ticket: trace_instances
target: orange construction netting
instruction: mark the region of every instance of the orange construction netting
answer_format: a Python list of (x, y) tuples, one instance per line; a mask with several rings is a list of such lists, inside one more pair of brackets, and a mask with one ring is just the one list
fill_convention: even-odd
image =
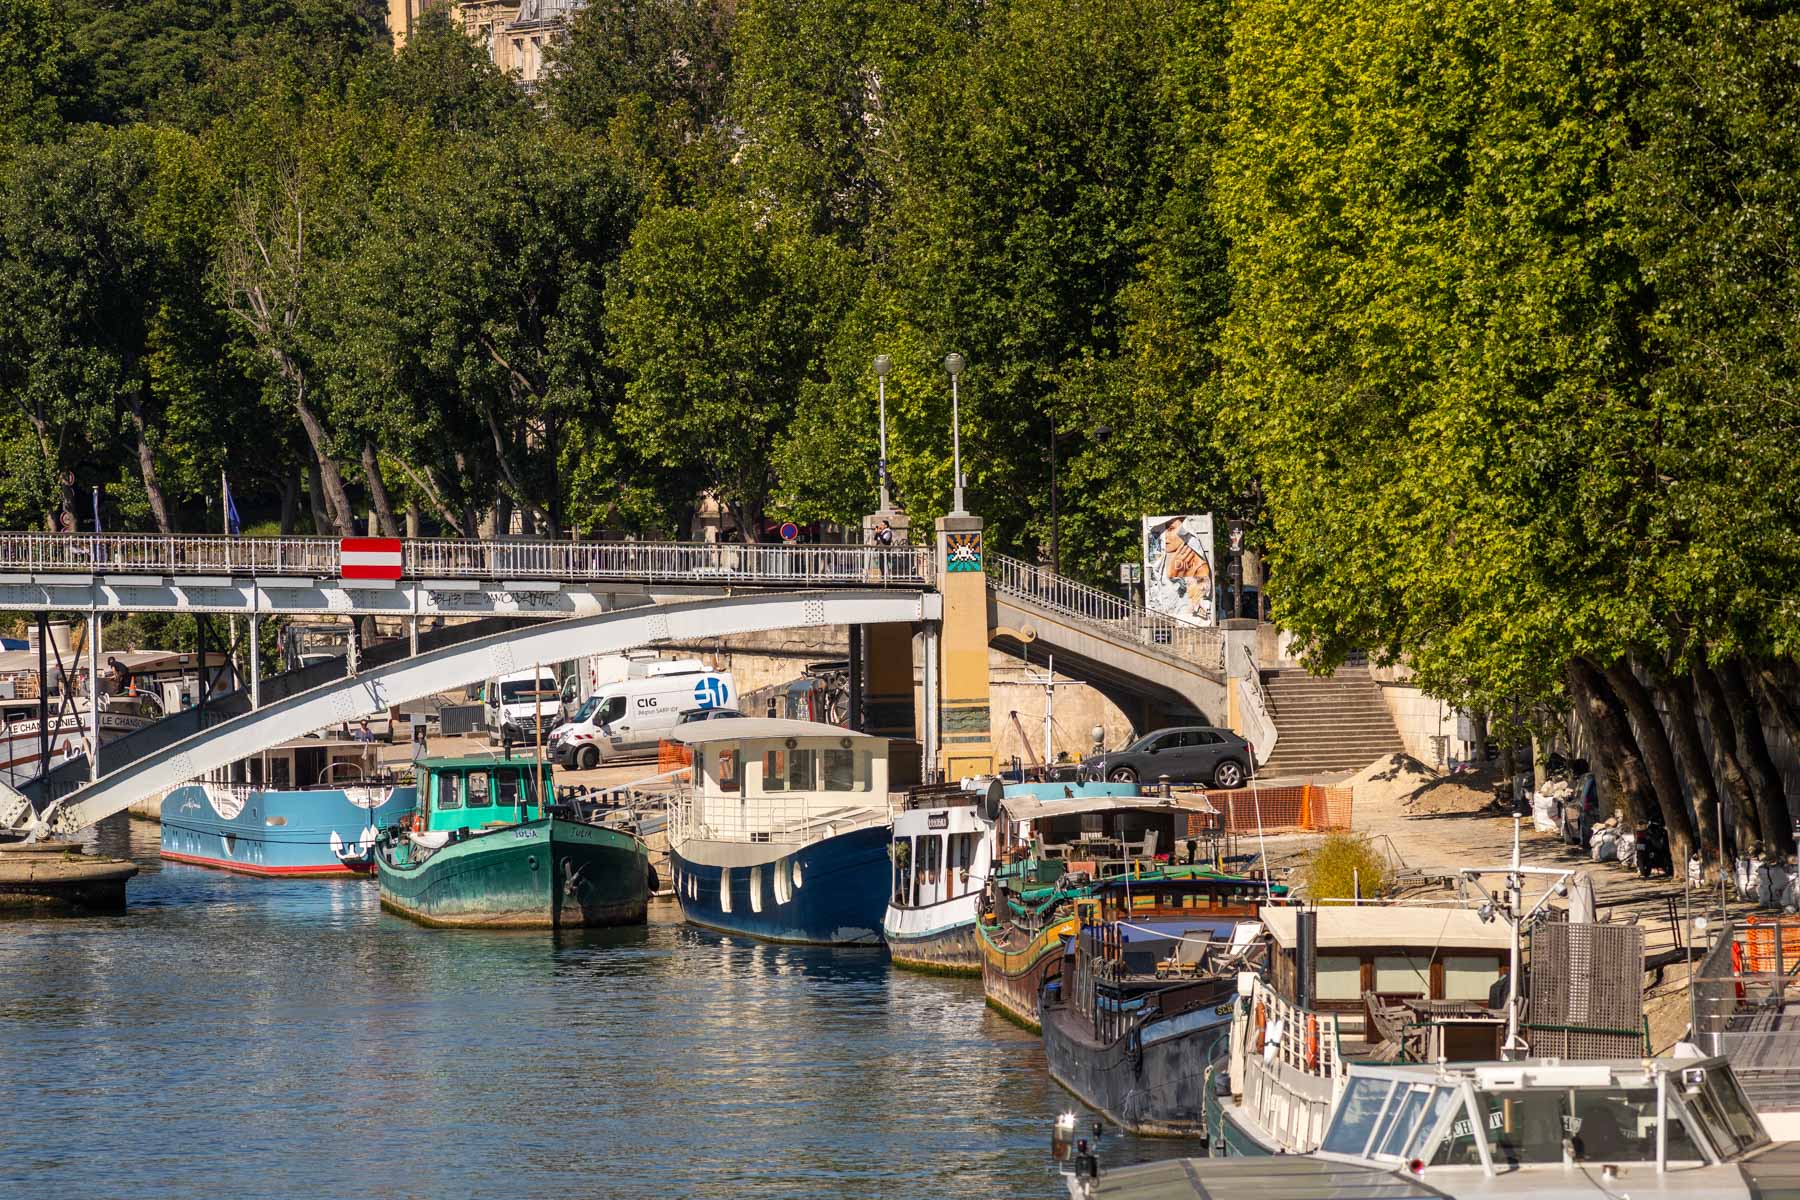
[(1205, 793), (1209, 801), (1224, 814), (1225, 828), (1235, 833), (1291, 829), (1311, 831), (1349, 830), (1352, 819), (1352, 792), (1348, 789), (1306, 785), (1263, 788), (1255, 786), (1231, 790), (1213, 789)]

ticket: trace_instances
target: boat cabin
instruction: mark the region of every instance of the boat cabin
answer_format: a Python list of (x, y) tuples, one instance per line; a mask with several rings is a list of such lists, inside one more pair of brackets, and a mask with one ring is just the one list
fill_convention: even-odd
[[(1462, 1018), (1443, 1021), (1449, 1043), (1436, 1048), (1453, 1060), (1497, 1058), (1501, 1025), (1486, 1009), (1492, 989), (1507, 971), (1511, 944), (1508, 926), (1503, 921), (1483, 922), (1475, 909), (1428, 906), (1343, 905), (1316, 908), (1316, 944), (1310, 1010), (1339, 1014), (1337, 1024), (1346, 1041), (1383, 1041), (1377, 1022), (1385, 1010), (1414, 1002), (1420, 1013), (1462, 1006), (1468, 1010)], [(1260, 913), (1271, 938), (1270, 981), (1276, 994), (1289, 1004), (1300, 1005), (1298, 962), (1298, 907), (1269, 907)]]
[(1221, 829), (1220, 813), (1199, 793), (1169, 797), (1138, 795), (1134, 784), (1043, 784), (1016, 795), (1011, 788), (1003, 802), (1004, 820), (1001, 824), (1001, 859), (1006, 863), (1060, 861), (1071, 871), (1102, 877), (1191, 860), (1214, 861)]
[(478, 756), (458, 758), (425, 758), (415, 764), (427, 832), (473, 830), (540, 819), (543, 810), (538, 797), (541, 790), (554, 805), (555, 794), (550, 765), (535, 758)]
[(807, 721), (752, 717), (725, 721), (697, 722), (672, 729), (668, 737), (693, 751), (692, 785), (679, 801), (674, 823), (684, 838), (747, 843), (788, 842), (805, 844), (823, 835), (827, 826), (841, 829), (879, 816), (884, 823), (889, 816), (887, 740), (841, 727)]
[(983, 797), (954, 785), (930, 785), (909, 791), (902, 810), (895, 814), (893, 836), (893, 889), (891, 903), (898, 908), (928, 908), (984, 890), (991, 865), (993, 822), (983, 816)]

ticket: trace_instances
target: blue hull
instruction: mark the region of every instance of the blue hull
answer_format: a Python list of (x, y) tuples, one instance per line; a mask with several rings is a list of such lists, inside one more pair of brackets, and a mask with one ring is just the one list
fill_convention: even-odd
[(161, 854), (165, 859), (264, 876), (365, 874), (371, 869), (369, 854), (376, 832), (401, 820), (416, 807), (416, 787), (362, 787), (291, 791), (229, 788), (190, 783), (172, 791), (161, 804)]
[[(686, 921), (705, 928), (775, 942), (836, 945), (880, 945), (881, 924), (890, 893), (889, 828), (883, 824), (820, 840), (758, 867), (729, 866), (729, 903), (721, 903), (722, 865), (692, 860), (679, 852), (671, 852), (674, 888)], [(692, 852), (693, 842), (682, 847)]]

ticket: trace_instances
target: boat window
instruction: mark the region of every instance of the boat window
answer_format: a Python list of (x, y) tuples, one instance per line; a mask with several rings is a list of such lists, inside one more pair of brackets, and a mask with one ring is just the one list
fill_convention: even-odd
[[(868, 791), (868, 755), (858, 755), (853, 750), (839, 749), (827, 749), (822, 752), (823, 773), (822, 789), (828, 791)], [(859, 775), (857, 761), (860, 756), (863, 768)]]
[(1362, 1077), (1350, 1080), (1336, 1111), (1321, 1148), (1327, 1152), (1361, 1156), (1394, 1085), (1391, 1080)]
[(718, 753), (718, 785), (721, 792), (728, 793), (739, 793), (742, 787), (741, 770), (742, 753), (738, 750), (725, 750)]
[(783, 750), (768, 750), (764, 756), (762, 782), (762, 792), (773, 793), (787, 790), (787, 781), (788, 753)]
[(1490, 956), (1445, 956), (1443, 960), (1444, 999), (1486, 1002), (1492, 986), (1500, 976), (1498, 958)]
[[(1483, 1135), (1487, 1140), (1490, 1154), (1496, 1168), (1563, 1162), (1563, 1142), (1569, 1116), (1568, 1093), (1563, 1091), (1478, 1092), (1478, 1101), (1486, 1108)], [(1457, 1121), (1433, 1157), (1433, 1165), (1475, 1165), (1481, 1161), (1466, 1117)]]
[(291, 780), (290, 763), (288, 757), (278, 757), (270, 760), (270, 784), (273, 789), (280, 790), (288, 788)]
[[(1573, 1157), (1576, 1162), (1650, 1162), (1656, 1160), (1657, 1122), (1657, 1096), (1655, 1088), (1634, 1089), (1579, 1089), (1571, 1093), (1574, 1107), (1568, 1123)], [(1679, 1114), (1670, 1112), (1667, 1136), (1667, 1156), (1670, 1161), (1701, 1161), (1700, 1152)]]
[(460, 780), (456, 775), (434, 775), (432, 777), (435, 796), (434, 805), (438, 810), (453, 810), (462, 808)]
[[(1751, 1148), (1766, 1140), (1768, 1135), (1750, 1108), (1735, 1077), (1724, 1067), (1707, 1068), (1705, 1082), (1699, 1090), (1685, 1089), (1686, 1101), (1712, 1132), (1714, 1140), (1722, 1156), (1728, 1156)], [(1681, 1086), (1672, 1078), (1670, 1087)], [(1675, 1156), (1671, 1145), (1670, 1158)]]
[(1379, 1156), (1398, 1156), (1404, 1146), (1408, 1143), (1427, 1102), (1431, 1089), (1423, 1085), (1415, 1085), (1389, 1107), (1388, 1113), (1373, 1143), (1371, 1154)]
[(893, 843), (893, 854), (895, 866), (894, 900), (898, 905), (907, 906), (911, 904), (912, 859), (914, 838), (896, 838)]
[(488, 771), (473, 771), (467, 774), (466, 792), (467, 808), (488, 807), (492, 802), (491, 796), (490, 775)]
[(921, 889), (928, 887), (935, 888), (939, 881), (943, 861), (944, 839), (943, 835), (930, 835), (919, 840), (920, 860), (919, 864)]
[(503, 807), (516, 808), (521, 802), (520, 774), (513, 771), (495, 772), (493, 777), (494, 793), (492, 802)]
[(1316, 995), (1319, 1000), (1344, 1001), (1354, 1001), (1361, 999), (1361, 958), (1354, 956), (1339, 956), (1321, 955), (1316, 960)]
[(1426, 958), (1401, 955), (1393, 956), (1382, 955), (1375, 958), (1375, 991), (1383, 995), (1429, 995), (1429, 964)]
[(1440, 1087), (1433, 1090), (1428, 1110), (1413, 1136), (1401, 1154), (1401, 1158), (1408, 1160), (1421, 1155), (1430, 1138), (1447, 1113), (1458, 1105), (1460, 1095), (1456, 1088)]

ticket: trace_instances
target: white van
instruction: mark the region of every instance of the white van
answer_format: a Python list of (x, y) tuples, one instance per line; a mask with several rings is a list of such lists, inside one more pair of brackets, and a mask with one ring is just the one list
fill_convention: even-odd
[(731, 673), (708, 670), (695, 659), (649, 665), (641, 676), (606, 684), (596, 689), (568, 721), (551, 732), (546, 744), (547, 753), (557, 764), (588, 770), (607, 760), (652, 749), (679, 722), (684, 711), (734, 709), (738, 697)]
[(542, 719), (546, 735), (554, 727), (561, 712), (561, 688), (553, 668), (545, 667), (537, 671), (527, 670), (488, 680), (483, 689), (484, 717), (488, 728), (495, 737), (504, 737), (506, 726), (511, 726), (514, 741), (533, 741), (541, 705)]

